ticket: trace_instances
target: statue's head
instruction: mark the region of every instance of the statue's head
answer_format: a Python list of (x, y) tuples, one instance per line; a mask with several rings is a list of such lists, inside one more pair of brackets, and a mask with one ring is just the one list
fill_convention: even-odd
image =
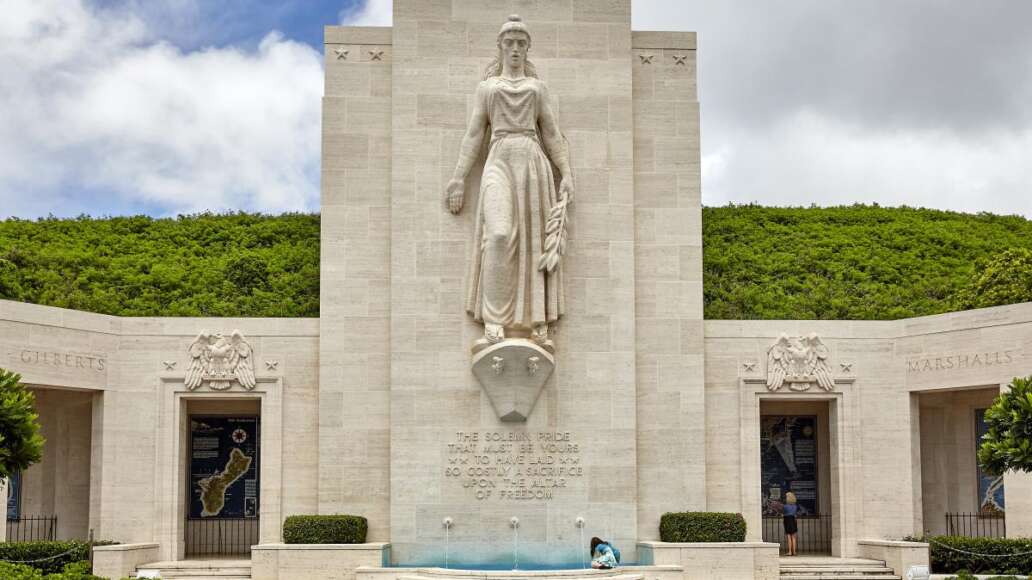
[(519, 15), (511, 15), (500, 29), (497, 42), (502, 58), (506, 59), (512, 64), (522, 64), (526, 59), (531, 43), (531, 38), (526, 26)]
[(498, 56), (494, 59), (485, 72), (485, 78), (501, 75), (503, 62), (507, 62), (511, 66), (523, 66), (526, 76), (537, 77), (536, 70), (526, 57), (531, 45), (531, 37), (526, 25), (518, 15), (511, 15), (501, 27), (497, 38)]

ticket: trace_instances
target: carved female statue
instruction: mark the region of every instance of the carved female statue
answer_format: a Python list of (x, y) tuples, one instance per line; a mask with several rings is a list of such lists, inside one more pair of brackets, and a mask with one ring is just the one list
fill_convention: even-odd
[[(557, 321), (564, 309), (559, 255), (565, 245), (565, 210), (574, 192), (566, 141), (559, 130), (545, 83), (537, 78), (535, 69), (526, 57), (531, 45), (530, 35), (520, 17), (511, 15), (498, 34), (499, 57), (491, 64), (478, 87), (471, 119), (461, 144), (459, 160), (445, 195), (448, 208), (454, 215), (462, 211), (465, 183), (489, 128), (490, 144), (482, 178), (474, 230), (474, 244), (468, 279), (467, 311), (485, 326), (484, 341), (495, 344), (509, 335), (529, 336), (541, 345), (548, 342), (548, 324)], [(553, 164), (561, 177), (557, 188)]]

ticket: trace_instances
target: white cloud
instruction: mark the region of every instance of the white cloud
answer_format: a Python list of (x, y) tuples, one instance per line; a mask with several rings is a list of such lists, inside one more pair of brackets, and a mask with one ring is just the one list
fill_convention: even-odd
[[(277, 211), (318, 209), (319, 126), (323, 75), (320, 55), (313, 48), (269, 33), (253, 53), (225, 47), (185, 53), (155, 37), (144, 23), (127, 11), (95, 11), (78, 0), (8, 0), (0, 27), (0, 110), (5, 119), (0, 128), (0, 215), (66, 214), (92, 210), (90, 205), (111, 208), (128, 205), (163, 208), (167, 213), (236, 209)], [(121, 203), (77, 199), (72, 193), (85, 190), (109, 192)]]
[(339, 15), (339, 20), (341, 24), (353, 26), (390, 26), (392, 23), (392, 0), (362, 0), (362, 5), (358, 8), (348, 8), (341, 11)]
[(803, 112), (787, 117), (764, 131), (730, 127), (718, 131), (720, 142), (711, 142), (703, 159), (703, 201), (708, 205), (752, 202), (781, 205), (841, 205), (859, 202), (926, 207), (972, 212), (1032, 215), (1032, 166), (1027, 161), (1032, 150), (1032, 130), (987, 132), (980, 136), (962, 135), (946, 130), (875, 131), (811, 112)]

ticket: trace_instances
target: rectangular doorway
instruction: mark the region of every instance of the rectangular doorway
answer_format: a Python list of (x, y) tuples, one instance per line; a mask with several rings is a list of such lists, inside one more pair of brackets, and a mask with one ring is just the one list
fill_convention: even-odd
[(190, 410), (186, 468), (185, 554), (187, 558), (249, 556), (251, 547), (259, 542), (260, 484), (260, 415), (256, 412), (248, 413), (246, 408), (240, 413), (215, 414)]
[(976, 457), (981, 438), (987, 430), (984, 418), (985, 410), (992, 405), (1000, 390), (998, 386), (930, 391), (915, 393), (919, 412), (921, 475), (921, 506), (923, 531), (928, 534), (973, 537), (1006, 537), (1006, 502), (1002, 476), (994, 477), (981, 471)]
[(783, 511), (789, 492), (795, 495), (797, 508), (797, 549), (800, 554), (831, 554), (833, 529), (831, 502), (828, 403), (824, 401), (812, 402), (790, 401), (763, 401), (761, 405), (760, 436), (762, 534), (763, 541), (781, 544), (782, 552), (786, 552), (787, 543), (784, 532)]

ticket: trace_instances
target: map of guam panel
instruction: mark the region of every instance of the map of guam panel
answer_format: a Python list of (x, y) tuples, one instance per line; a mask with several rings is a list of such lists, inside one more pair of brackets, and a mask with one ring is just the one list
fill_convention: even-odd
[(259, 417), (191, 416), (190, 472), (190, 504), (189, 515), (190, 519), (209, 518), (255, 518), (259, 512)]
[(817, 416), (805, 416), (763, 415), (761, 419), (761, 487), (763, 516), (778, 516), (782, 514), (785, 493), (792, 491), (797, 497), (800, 516), (819, 515), (817, 453)]

